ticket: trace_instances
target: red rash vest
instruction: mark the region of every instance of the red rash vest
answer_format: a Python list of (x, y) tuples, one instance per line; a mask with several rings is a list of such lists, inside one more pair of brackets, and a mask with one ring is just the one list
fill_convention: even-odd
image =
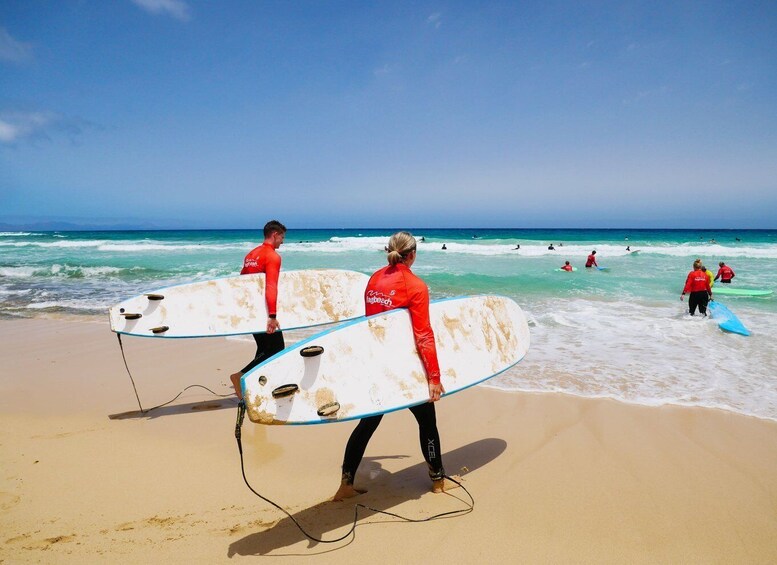
[(440, 384), (440, 372), (435, 343), (435, 339), (429, 316), (429, 297), (428, 288), (422, 280), (412, 273), (408, 267), (402, 264), (384, 267), (372, 275), (365, 290), (365, 314), (369, 316), (398, 308), (408, 308), (411, 318), (413, 332), (418, 353), (426, 370), (428, 381), (433, 384)]
[(591, 254), (587, 257), (586, 267), (598, 266), (596, 262), (595, 255)]
[(718, 276), (722, 281), (727, 281), (732, 279), (735, 275), (732, 269), (729, 266), (725, 265), (720, 268), (715, 278), (717, 280)]
[(247, 274), (266, 273), (265, 292), (265, 296), (268, 315), (273, 316), (277, 314), (277, 303), (278, 281), (281, 265), (281, 258), (270, 243), (265, 243), (255, 248), (247, 254), (244, 260), (244, 265), (241, 271), (240, 275)]
[(709, 283), (709, 279), (705, 271), (695, 270), (688, 274), (683, 293), (684, 294), (691, 292), (705, 291), (711, 294), (711, 288)]

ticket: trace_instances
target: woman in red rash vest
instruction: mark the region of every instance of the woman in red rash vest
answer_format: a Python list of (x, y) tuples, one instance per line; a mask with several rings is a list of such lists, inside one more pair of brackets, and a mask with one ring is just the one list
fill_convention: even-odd
[[(417, 350), (426, 371), (430, 401), (409, 408), (419, 424), (421, 450), (429, 468), (433, 492), (444, 492), (444, 472), (434, 404), (445, 391), (441, 381), (434, 336), (429, 317), (429, 292), (422, 280), (412, 273), (411, 268), (416, 258), (416, 241), (409, 232), (398, 232), (391, 237), (387, 248), (389, 264), (372, 275), (365, 290), (365, 309), (367, 317), (397, 308), (405, 308), (409, 310)], [(349, 438), (344, 455), (341, 484), (334, 497), (338, 501), (367, 491), (353, 487), (354, 478), (370, 438), (382, 420), (383, 414), (362, 418)]]
[(693, 270), (688, 275), (686, 281), (685, 286), (681, 295), (681, 301), (686, 293), (690, 293), (689, 300), (689, 312), (692, 317), (695, 313), (697, 306), (701, 315), (706, 316), (707, 305), (712, 296), (709, 278), (706, 273), (702, 269), (701, 261), (697, 259), (693, 264)]

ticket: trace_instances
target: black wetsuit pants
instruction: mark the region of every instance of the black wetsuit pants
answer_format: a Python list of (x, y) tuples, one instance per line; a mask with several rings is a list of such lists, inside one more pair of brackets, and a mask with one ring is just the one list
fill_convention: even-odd
[(246, 373), (260, 363), (284, 349), (285, 345), (282, 332), (278, 330), (271, 334), (265, 333), (252, 334), (257, 344), (256, 354), (253, 360), (240, 371)]
[(704, 291), (695, 291), (690, 293), (688, 302), (689, 306), (689, 312), (692, 317), (695, 313), (697, 306), (701, 315), (706, 316), (707, 306), (709, 299), (709, 295), (706, 290)]
[[(442, 479), (444, 472), (442, 461), (439, 435), (436, 424), (436, 415), (434, 403), (429, 402), (415, 406), (409, 408), (418, 422), (421, 450), (424, 457), (429, 467), (429, 474), (433, 481)], [(369, 441), (382, 419), (383, 415), (377, 415), (361, 419), (349, 438), (345, 451), (342, 470), (344, 479), (347, 483), (352, 484), (358, 467), (361, 461)]]

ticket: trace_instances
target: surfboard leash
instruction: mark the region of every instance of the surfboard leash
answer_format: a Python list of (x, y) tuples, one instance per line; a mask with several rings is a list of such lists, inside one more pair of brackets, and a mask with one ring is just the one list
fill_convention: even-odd
[(120, 333), (116, 333), (117, 336), (124, 364), (132, 384), (133, 389), (138, 403), (141, 414), (147, 412), (143, 409), (137, 390), (136, 385), (129, 369)]
[(187, 386), (172, 399), (159, 405), (146, 409), (143, 408), (140, 400), (136, 386), (127, 362), (120, 333), (116, 333), (117, 336), (124, 364), (132, 384), (133, 390), (135, 394), (141, 414), (146, 414), (151, 411), (168, 405), (175, 401), (186, 391), (191, 388), (201, 388), (220, 398), (225, 398), (233, 395), (232, 393), (224, 394), (219, 394), (206, 387), (203, 385), (195, 384)]
[(292, 514), (278, 504), (264, 496), (253, 488), (247, 478), (245, 471), (241, 432), (246, 409), (245, 403), (242, 399), (238, 405), (237, 418), (235, 428), (235, 436), (240, 457), (241, 472), (245, 483), (251, 492), (286, 515), (308, 539), (318, 543), (334, 543), (339, 542), (355, 534), (359, 516), (359, 509), (368, 510), (378, 514), (382, 514), (396, 518), (403, 521), (415, 523), (426, 522), (441, 518), (464, 515), (473, 511), (475, 502), (473, 497), (463, 484), (445, 473), (443, 477), (460, 486), (470, 499), (467, 508), (445, 512), (421, 519), (411, 518), (387, 511), (378, 509), (359, 503), (354, 504), (354, 516), (352, 525), (348, 532), (340, 537), (330, 540), (320, 539), (308, 533)]

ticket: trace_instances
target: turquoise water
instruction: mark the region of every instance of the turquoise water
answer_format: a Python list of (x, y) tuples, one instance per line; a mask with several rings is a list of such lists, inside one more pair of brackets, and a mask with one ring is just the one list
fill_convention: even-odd
[[(517, 300), (531, 321), (532, 343), (528, 356), (514, 369), (489, 383), (508, 390), (553, 391), (646, 404), (675, 404), (715, 407), (777, 420), (777, 357), (774, 346), (777, 330), (777, 297), (721, 299), (753, 333), (749, 338), (723, 333), (712, 320), (689, 317), (679, 295), (693, 260), (700, 256), (714, 273), (722, 259), (738, 273), (733, 286), (777, 290), (777, 231), (416, 229), (412, 230), (421, 241), (414, 271), (428, 283), (433, 298), (482, 293), (500, 293)], [(244, 254), (261, 241), (260, 231), (0, 232), (0, 317), (105, 315), (106, 309), (119, 300), (167, 285), (237, 274)], [(386, 263), (382, 249), (393, 230), (290, 230), (281, 251), (284, 269), (343, 268), (370, 273)], [(610, 267), (608, 271), (584, 269), (585, 257), (596, 248), (599, 265)], [(580, 270), (567, 274), (555, 270), (568, 260)]]

